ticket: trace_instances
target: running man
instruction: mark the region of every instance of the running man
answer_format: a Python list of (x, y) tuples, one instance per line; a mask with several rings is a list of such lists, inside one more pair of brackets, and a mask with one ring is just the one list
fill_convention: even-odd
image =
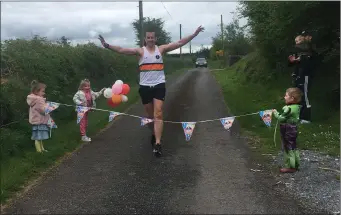
[(163, 54), (177, 49), (183, 46), (189, 42), (201, 32), (205, 30), (200, 25), (193, 34), (183, 38), (179, 41), (158, 46), (156, 44), (156, 36), (154, 31), (147, 31), (145, 35), (145, 45), (141, 48), (123, 48), (119, 46), (109, 45), (100, 34), (99, 39), (104, 47), (121, 54), (130, 55), (136, 55), (139, 60), (140, 77), (139, 84), (140, 85), (139, 92), (141, 99), (148, 117), (149, 118), (154, 120), (154, 124), (149, 125), (152, 131), (152, 135), (151, 142), (154, 154), (154, 155), (158, 157), (162, 155), (161, 142), (161, 138), (163, 130), (163, 105), (165, 98), (166, 92), (164, 67), (163, 62)]

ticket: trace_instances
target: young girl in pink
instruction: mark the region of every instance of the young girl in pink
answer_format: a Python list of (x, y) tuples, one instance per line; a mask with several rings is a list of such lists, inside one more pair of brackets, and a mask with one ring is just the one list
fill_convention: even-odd
[(46, 84), (38, 82), (34, 80), (31, 84), (31, 93), (27, 97), (27, 102), (30, 107), (29, 112), (29, 122), (32, 126), (32, 135), (31, 139), (35, 141), (35, 145), (37, 152), (41, 153), (42, 152), (47, 152), (43, 146), (43, 140), (49, 139), (49, 133), (50, 129), (48, 126), (48, 121), (51, 115), (45, 113), (45, 106), (46, 98), (44, 98), (45, 94)]
[[(104, 87), (100, 92), (96, 92), (92, 91), (90, 85), (90, 81), (87, 79), (83, 79), (80, 84), (79, 87), (78, 92), (74, 95), (73, 100), (76, 105), (95, 108), (96, 104), (95, 100), (102, 94), (105, 89)], [(80, 128), (81, 140), (86, 142), (90, 142), (92, 140), (86, 134), (86, 132), (88, 124), (88, 110), (84, 115), (80, 122)]]

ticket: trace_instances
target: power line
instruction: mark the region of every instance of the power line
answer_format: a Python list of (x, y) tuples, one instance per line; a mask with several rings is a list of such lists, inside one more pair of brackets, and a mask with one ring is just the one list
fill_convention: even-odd
[(162, 0), (159, 1), (162, 3), (162, 4), (164, 8), (169, 15), (174, 22), (174, 19), (173, 18), (163, 3)]
[[(170, 13), (167, 9), (163, 2), (161, 1), (163, 0), (160, 0), (161, 3), (166, 11), (169, 15), (172, 20), (173, 21), (178, 25), (180, 25), (180, 23), (179, 23), (173, 19), (172, 15)], [(183, 29), (183, 26), (182, 27)]]
[[(166, 12), (167, 12), (171, 19), (173, 21), (179, 26), (180, 24), (181, 28), (180, 26), (180, 32), (181, 30), (180, 34), (181, 35), (182, 35), (185, 29), (183, 25), (179, 23), (175, 20), (173, 18), (169, 11), (168, 11), (166, 7), (162, 1), (163, 0), (160, 0), (160, 2), (163, 6)], [(190, 40), (189, 45), (185, 45), (184, 47), (189, 46), (190, 52), (191, 54), (192, 50), (192, 47), (191, 42)], [(181, 48), (180, 47), (180, 56), (182, 52)], [(181, 40), (181, 36), (180, 36), (180, 37)]]

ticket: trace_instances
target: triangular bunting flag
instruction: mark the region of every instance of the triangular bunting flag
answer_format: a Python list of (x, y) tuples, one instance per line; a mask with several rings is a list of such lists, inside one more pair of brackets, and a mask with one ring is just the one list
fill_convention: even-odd
[(52, 118), (50, 117), (47, 123), (48, 127), (50, 127), (50, 139), (52, 135), (52, 130), (53, 128), (57, 128), (57, 126)]
[(186, 140), (187, 141), (189, 141), (190, 140), (194, 130), (196, 123), (197, 122), (182, 122), (182, 125), (184, 132)]
[(220, 119), (221, 122), (223, 126), (226, 130), (229, 130), (231, 128), (234, 121), (235, 117), (228, 117)]
[(53, 119), (50, 117), (47, 124), (51, 129), (54, 128), (58, 128)]
[(109, 122), (110, 122), (117, 116), (121, 114), (122, 113), (110, 111), (109, 118)]
[(47, 102), (45, 105), (45, 114), (48, 114), (59, 107), (60, 105), (59, 103), (51, 102)]
[(272, 110), (263, 110), (265, 111), (260, 111), (259, 113), (261, 118), (266, 125), (270, 127), (271, 126), (272, 114)]
[(91, 108), (89, 107), (82, 106), (78, 106), (76, 107), (77, 115), (77, 124), (79, 124), (79, 123), (83, 117), (86, 112)]
[(141, 120), (141, 126), (143, 126), (150, 123), (154, 121), (153, 119), (146, 118), (142, 117)]

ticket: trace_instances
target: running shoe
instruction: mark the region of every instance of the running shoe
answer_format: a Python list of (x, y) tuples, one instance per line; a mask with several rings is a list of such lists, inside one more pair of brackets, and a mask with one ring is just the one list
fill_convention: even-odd
[(154, 147), (154, 151), (153, 149), (154, 154), (156, 157), (160, 157), (162, 154), (162, 149), (161, 144), (155, 144)]

